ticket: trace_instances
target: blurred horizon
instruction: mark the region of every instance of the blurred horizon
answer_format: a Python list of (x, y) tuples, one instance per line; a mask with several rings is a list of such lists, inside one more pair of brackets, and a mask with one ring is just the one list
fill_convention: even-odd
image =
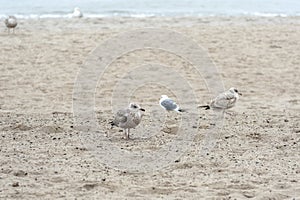
[(179, 1), (173, 0), (104, 0), (54, 0), (50, 1), (36, 0), (25, 0), (21, 1), (17, 0), (0, 0), (0, 17), (4, 17), (8, 15), (15, 15), (21, 18), (50, 17), (70, 17), (74, 7), (79, 7), (83, 13), (85, 17), (98, 17), (121, 16), (141, 17), (158, 16), (250, 16), (295, 16), (300, 16), (300, 0), (266, 0), (262, 1), (258, 0), (246, 0), (242, 1), (238, 0), (229, 0), (225, 1), (219, 0), (183, 0)]

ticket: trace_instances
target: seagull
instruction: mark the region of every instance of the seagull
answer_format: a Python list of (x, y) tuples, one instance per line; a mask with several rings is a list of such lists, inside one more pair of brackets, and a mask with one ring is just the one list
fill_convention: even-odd
[(205, 110), (211, 109), (218, 110), (222, 110), (224, 111), (231, 108), (235, 106), (236, 103), (239, 98), (239, 95), (242, 95), (236, 88), (232, 87), (230, 89), (220, 94), (209, 103), (211, 104), (207, 105), (199, 106), (205, 108)]
[(144, 111), (145, 113), (145, 109), (141, 108), (138, 104), (134, 103), (130, 103), (128, 107), (124, 109), (121, 109), (115, 114), (114, 119), (110, 124), (113, 126), (117, 126), (124, 129), (125, 133), (125, 139), (127, 139), (128, 141), (129, 137), (130, 129), (135, 127), (138, 126), (141, 121), (143, 114)]
[(14, 16), (9, 16), (9, 17), (5, 19), (5, 24), (8, 29), (8, 33), (10, 33), (10, 29), (13, 29), (13, 34), (14, 32), (14, 30), (18, 23), (17, 22), (17, 18)]
[(175, 103), (177, 102), (175, 102), (166, 95), (162, 95), (160, 100), (159, 103), (161, 107), (167, 111), (173, 111), (180, 112), (184, 112), (184, 110), (180, 109), (178, 105)]
[(77, 7), (75, 7), (73, 13), (72, 12), (72, 17), (76, 18), (80, 18), (84, 16), (83, 15), (79, 8)]

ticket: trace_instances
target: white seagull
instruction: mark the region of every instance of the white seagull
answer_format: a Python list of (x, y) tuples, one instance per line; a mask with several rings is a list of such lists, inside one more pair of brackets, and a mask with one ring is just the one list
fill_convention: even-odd
[(171, 99), (166, 95), (162, 95), (160, 100), (159, 103), (161, 107), (167, 111), (173, 111), (180, 112), (184, 112), (184, 110), (180, 109), (178, 105), (177, 106), (176, 102)]
[(77, 7), (75, 7), (73, 12), (72, 15), (73, 18), (79, 18), (83, 17), (83, 15), (79, 8)]
[(138, 104), (134, 103), (130, 103), (128, 107), (124, 109), (121, 109), (115, 114), (114, 119), (110, 124), (113, 126), (117, 126), (124, 129), (125, 135), (125, 139), (129, 139), (130, 128), (136, 128), (134, 127), (138, 126), (141, 121), (143, 114), (144, 111), (145, 113), (145, 109), (141, 108)]
[(242, 95), (236, 88), (232, 87), (230, 89), (220, 94), (209, 103), (211, 104), (207, 105), (199, 106), (205, 108), (206, 110), (211, 109), (217, 110), (221, 110), (226, 111), (224, 110), (229, 109), (235, 106), (236, 103), (239, 98), (239, 95)]
[(18, 23), (17, 22), (17, 18), (14, 16), (9, 16), (9, 17), (5, 19), (5, 24), (8, 29), (8, 33), (10, 33), (10, 29), (13, 29), (13, 34), (14, 32), (14, 30)]

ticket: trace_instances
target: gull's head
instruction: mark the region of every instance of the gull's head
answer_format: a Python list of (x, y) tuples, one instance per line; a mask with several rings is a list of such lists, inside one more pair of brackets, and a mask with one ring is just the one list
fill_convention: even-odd
[(232, 87), (228, 90), (232, 93), (235, 94), (236, 93), (240, 95), (242, 95), (236, 88)]
[(168, 96), (166, 95), (161, 95), (161, 99), (168, 99)]
[(138, 111), (141, 110), (139, 111), (144, 111), (146, 110), (142, 108), (136, 103), (130, 103), (129, 106), (129, 108), (134, 110)]
[(74, 9), (74, 13), (76, 11), (80, 11), (79, 7), (75, 7)]
[(8, 16), (7, 19), (11, 19), (15, 20), (18, 19), (14, 16)]

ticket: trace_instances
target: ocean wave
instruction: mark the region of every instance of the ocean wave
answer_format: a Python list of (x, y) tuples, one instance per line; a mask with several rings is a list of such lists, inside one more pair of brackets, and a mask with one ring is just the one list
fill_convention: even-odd
[(247, 16), (251, 16), (266, 17), (282, 17), (295, 16), (299, 16), (299, 14), (291, 15), (286, 14), (282, 13), (268, 13), (258, 12), (254, 12), (252, 13), (243, 13), (243, 15)]
[[(212, 13), (208, 14), (209, 13), (203, 14), (205, 13), (136, 13), (124, 12), (110, 11), (112, 12), (100, 13), (101, 14), (93, 13), (84, 13), (84, 18), (97, 18), (118, 17), (130, 17), (137, 18), (158, 17), (204, 17), (225, 16), (231, 17), (235, 16), (239, 16), (244, 17), (242, 16), (273, 17), (283, 17), (296, 16), (300, 16), (300, 13), (293, 14), (279, 13), (273, 13), (255, 12), (249, 13), (251, 12), (245, 12), (238, 14), (221, 13), (216, 14)], [(13, 15), (20, 19), (35, 19), (56, 18), (72, 18), (72, 13), (70, 13), (66, 14), (66, 13), (59, 14), (55, 13), (57, 14), (17, 14)], [(6, 18), (9, 16), (5, 14), (0, 14), (0, 19)]]

